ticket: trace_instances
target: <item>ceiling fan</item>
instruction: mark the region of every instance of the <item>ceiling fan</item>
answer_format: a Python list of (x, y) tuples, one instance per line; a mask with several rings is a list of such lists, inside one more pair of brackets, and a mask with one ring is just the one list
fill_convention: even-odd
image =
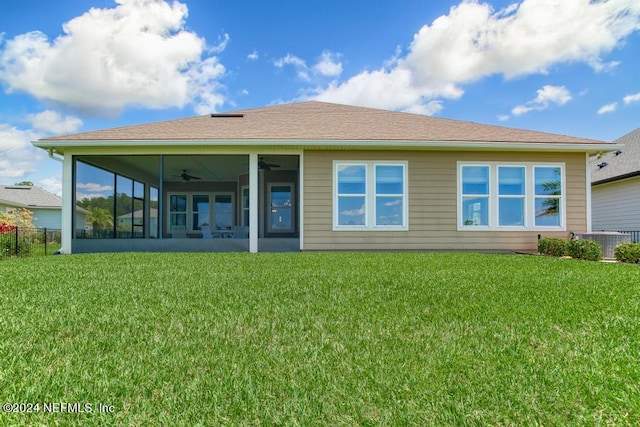
[(275, 167), (279, 167), (281, 166), (277, 164), (269, 163), (265, 162), (263, 157), (260, 157), (259, 160), (258, 165), (259, 169), (263, 170), (267, 170), (267, 171), (271, 170), (271, 168)]
[(194, 179), (198, 180), (202, 178), (188, 174), (186, 169), (184, 169), (182, 173), (179, 175), (183, 182), (188, 182), (193, 179)]

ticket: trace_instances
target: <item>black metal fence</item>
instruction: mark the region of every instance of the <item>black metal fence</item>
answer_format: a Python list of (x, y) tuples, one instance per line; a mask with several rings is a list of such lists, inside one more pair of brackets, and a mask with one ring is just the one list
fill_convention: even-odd
[(8, 258), (18, 257), (41, 256), (52, 255), (61, 248), (61, 229), (35, 228), (21, 228), (3, 229), (0, 233), (0, 260)]

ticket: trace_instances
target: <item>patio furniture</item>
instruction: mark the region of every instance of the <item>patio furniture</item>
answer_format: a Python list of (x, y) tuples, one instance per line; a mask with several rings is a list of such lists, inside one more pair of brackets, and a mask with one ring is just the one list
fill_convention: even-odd
[(247, 239), (249, 234), (249, 227), (245, 226), (234, 226), (233, 228), (232, 226), (232, 231), (231, 238), (238, 239)]
[(214, 235), (212, 234), (210, 226), (206, 225), (203, 225), (199, 228), (201, 228), (202, 234), (203, 239), (213, 239), (214, 237)]

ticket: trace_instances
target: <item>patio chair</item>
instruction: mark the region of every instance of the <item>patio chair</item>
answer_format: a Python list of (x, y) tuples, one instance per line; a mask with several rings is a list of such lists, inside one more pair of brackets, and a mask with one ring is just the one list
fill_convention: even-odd
[(202, 234), (203, 239), (213, 239), (214, 236), (213, 235), (211, 231), (211, 229), (209, 225), (203, 225), (199, 228), (201, 228)]
[(233, 227), (232, 228), (232, 235), (231, 237), (235, 239), (247, 239), (249, 234), (249, 227), (245, 226), (235, 226)]
[(186, 231), (186, 227), (183, 225), (175, 225), (173, 226), (172, 227), (172, 238), (187, 238)]

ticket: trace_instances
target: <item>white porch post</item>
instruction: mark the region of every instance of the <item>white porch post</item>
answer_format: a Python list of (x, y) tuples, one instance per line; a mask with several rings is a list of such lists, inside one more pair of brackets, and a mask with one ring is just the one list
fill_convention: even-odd
[(590, 157), (587, 152), (585, 155), (585, 162), (586, 174), (585, 173), (586, 186), (586, 232), (591, 234), (592, 230), (592, 207), (591, 192), (592, 188), (591, 183), (591, 174)]
[(258, 163), (258, 153), (253, 153), (249, 155), (249, 224), (250, 228), (249, 233), (249, 250), (252, 254), (258, 252), (258, 223), (259, 217), (258, 213), (259, 209), (258, 203), (259, 193), (259, 189), (258, 176), (259, 172)]
[(73, 156), (69, 154), (64, 156), (62, 172), (62, 180), (63, 184), (62, 189), (62, 199), (61, 238), (61, 253), (69, 254), (72, 253), (73, 218), (75, 207), (75, 201), (73, 195)]

